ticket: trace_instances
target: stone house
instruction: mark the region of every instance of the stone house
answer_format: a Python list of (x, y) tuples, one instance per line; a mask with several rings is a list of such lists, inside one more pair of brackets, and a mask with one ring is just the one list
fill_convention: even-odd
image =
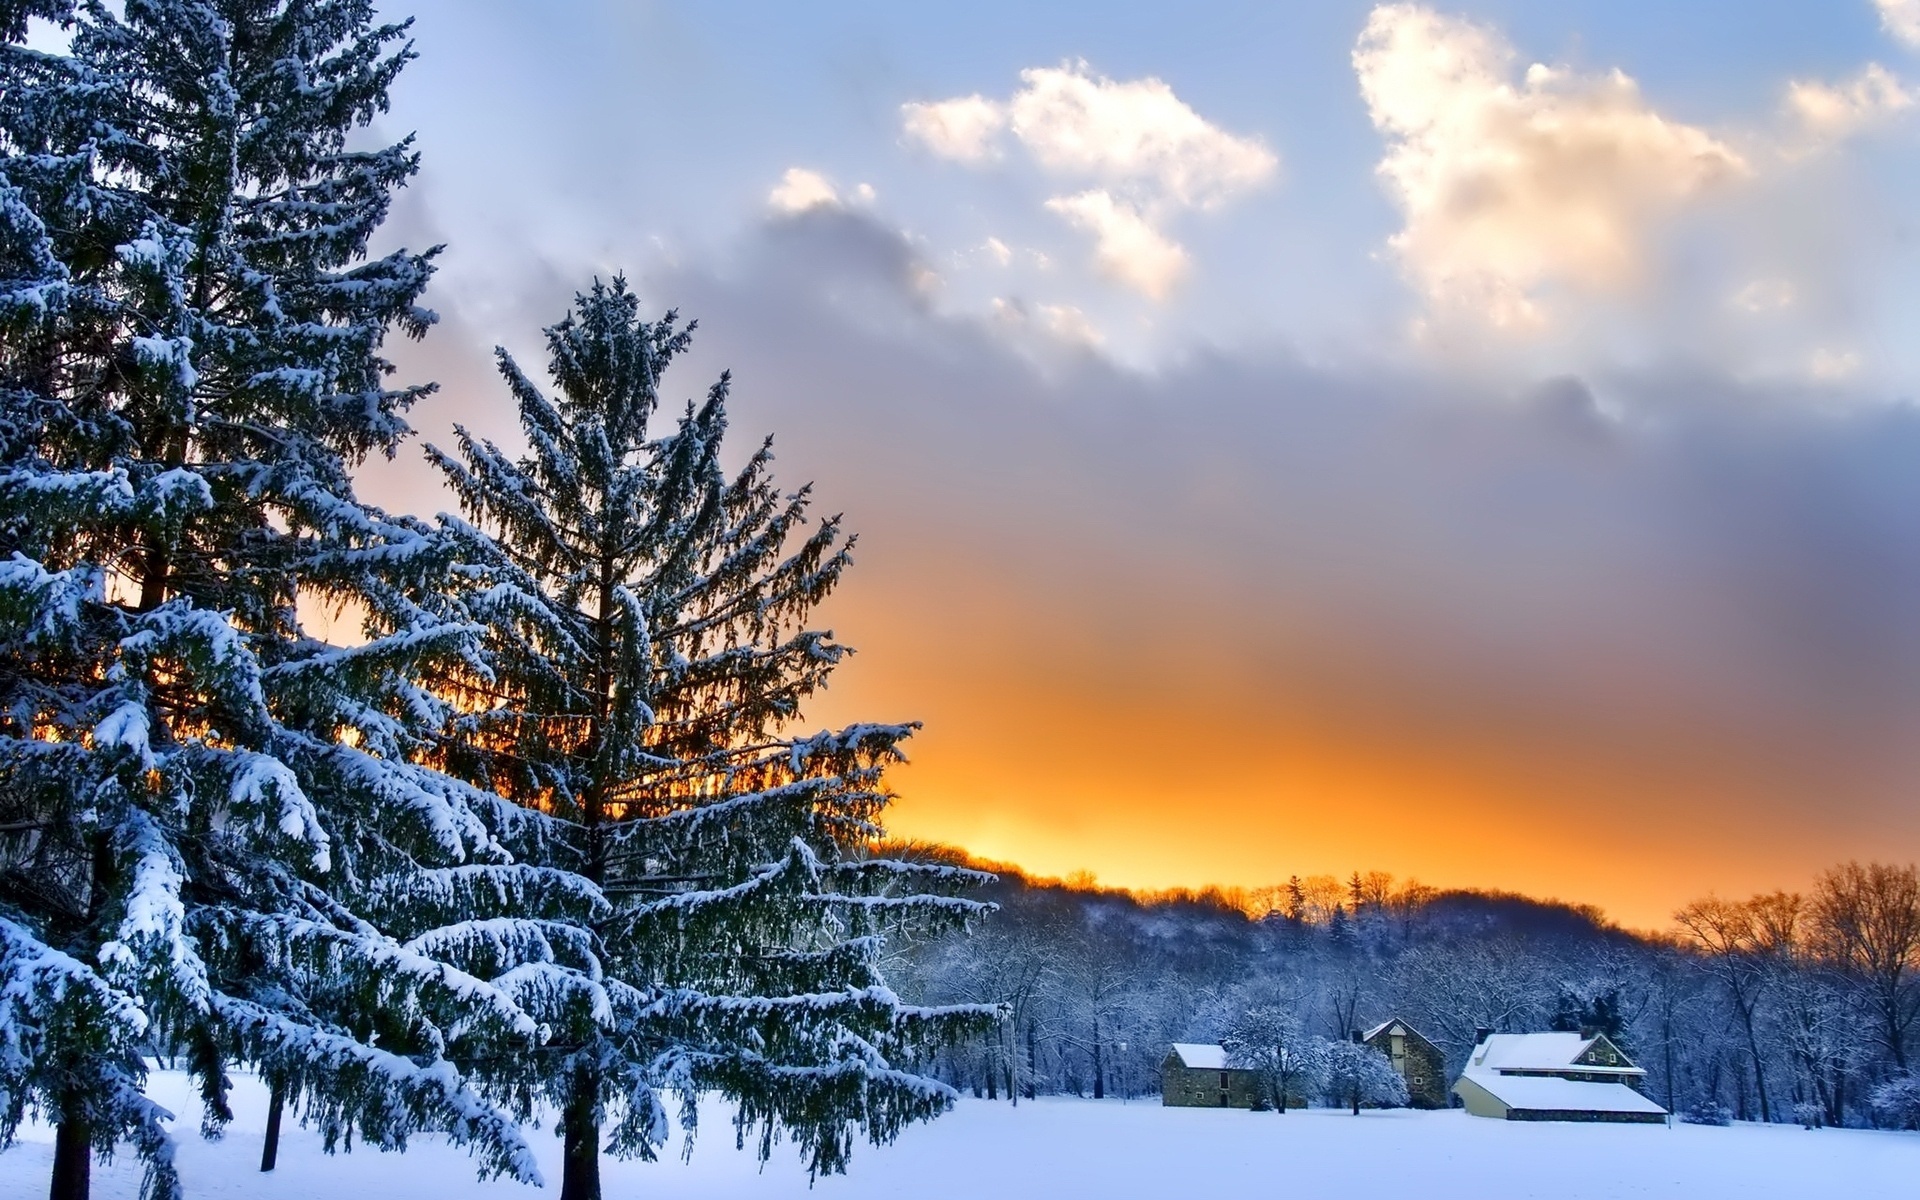
[(1225, 1049), (1218, 1044), (1192, 1044), (1174, 1043), (1162, 1064), (1163, 1106), (1254, 1108), (1261, 1090), (1254, 1071), (1229, 1066)]
[(1412, 1107), (1424, 1109), (1444, 1108), (1448, 1106), (1445, 1055), (1433, 1043), (1404, 1021), (1391, 1019), (1359, 1034), (1357, 1040), (1379, 1051), (1389, 1059), (1394, 1069), (1405, 1081)]
[(1485, 1033), (1472, 1051), (1468, 1065), (1452, 1089), (1472, 1115), (1510, 1120), (1535, 1120), (1658, 1123), (1666, 1120), (1666, 1109), (1636, 1090), (1645, 1073), (1601, 1032)]

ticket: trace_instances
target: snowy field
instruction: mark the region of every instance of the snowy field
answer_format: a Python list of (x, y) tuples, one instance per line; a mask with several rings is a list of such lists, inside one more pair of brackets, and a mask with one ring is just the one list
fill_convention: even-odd
[[(1161, 1200), (1177, 1195), (1421, 1196), (1436, 1200), (1742, 1198), (1910, 1195), (1920, 1174), (1920, 1134), (1746, 1126), (1724, 1128), (1507, 1123), (1443, 1113), (1298, 1111), (1285, 1114), (1162, 1108), (1155, 1103), (1047, 1099), (1020, 1105), (967, 1100), (935, 1124), (909, 1130), (893, 1147), (861, 1149), (849, 1175), (820, 1180), (810, 1195), (819, 1200), (978, 1200), (979, 1196)], [(206, 1144), (196, 1134), (198, 1107), (180, 1076), (159, 1073), (152, 1093), (181, 1116), (181, 1169), (189, 1196), (270, 1200), (510, 1200), (558, 1191), (558, 1140), (542, 1133), (534, 1139), (552, 1188), (546, 1193), (512, 1183), (476, 1183), (465, 1155), (426, 1138), (399, 1155), (363, 1151), (327, 1158), (313, 1135), (290, 1126), (273, 1176), (257, 1173), (265, 1093), (249, 1079), (236, 1084), (236, 1121), (224, 1142)], [(789, 1154), (778, 1154), (761, 1174), (749, 1155), (735, 1152), (723, 1122), (710, 1123), (689, 1164), (606, 1163), (606, 1196), (721, 1200), (809, 1196), (807, 1181)], [(0, 1198), (43, 1196), (51, 1155), (51, 1131), (29, 1126), (16, 1146), (0, 1154)], [(141, 1172), (130, 1156), (94, 1169), (97, 1200), (134, 1200)]]

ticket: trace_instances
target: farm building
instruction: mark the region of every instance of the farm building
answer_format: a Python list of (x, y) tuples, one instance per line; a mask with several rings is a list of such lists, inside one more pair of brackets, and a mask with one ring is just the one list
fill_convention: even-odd
[(1468, 1065), (1452, 1089), (1472, 1115), (1513, 1120), (1547, 1120), (1660, 1123), (1667, 1111), (1633, 1087), (1646, 1074), (1601, 1033), (1543, 1032), (1518, 1034), (1485, 1034), (1473, 1049)]
[(1261, 1093), (1254, 1071), (1229, 1066), (1225, 1049), (1218, 1044), (1192, 1044), (1174, 1043), (1162, 1064), (1163, 1106), (1253, 1108)]
[(1387, 1056), (1395, 1070), (1405, 1080), (1412, 1107), (1432, 1109), (1447, 1107), (1445, 1055), (1430, 1041), (1404, 1021), (1392, 1018), (1360, 1034), (1358, 1040)]

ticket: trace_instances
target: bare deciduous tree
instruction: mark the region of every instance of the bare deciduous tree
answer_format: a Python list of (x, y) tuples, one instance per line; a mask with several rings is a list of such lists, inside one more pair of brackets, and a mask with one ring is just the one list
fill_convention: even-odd
[(1324, 1065), (1325, 1042), (1307, 1033), (1305, 1023), (1290, 1003), (1271, 1003), (1251, 1008), (1234, 1021), (1222, 1043), (1231, 1064), (1254, 1071), (1260, 1081), (1263, 1094), (1272, 1101), (1276, 1110), (1284, 1114), (1290, 1101), (1314, 1090)]
[(1766, 922), (1771, 907), (1765, 897), (1747, 901), (1730, 901), (1711, 896), (1687, 905), (1675, 914), (1675, 921), (1704, 956), (1706, 965), (1732, 1001), (1750, 1061), (1763, 1122), (1772, 1120), (1759, 1027), (1759, 1014), (1771, 978), (1770, 961), (1777, 948)]
[(1909, 1067), (1908, 1040), (1916, 1020), (1920, 1018), (1920, 874), (1914, 866), (1848, 863), (1825, 872), (1817, 883), (1812, 904), (1813, 920), (1822, 951), (1859, 983), (1879, 1023), (1878, 1033), (1891, 1060), (1902, 1072)]

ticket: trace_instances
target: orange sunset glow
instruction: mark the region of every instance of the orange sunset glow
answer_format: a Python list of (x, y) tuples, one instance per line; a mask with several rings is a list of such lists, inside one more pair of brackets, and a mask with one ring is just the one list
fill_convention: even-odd
[(1298, 693), (1227, 675), (1171, 681), (1181, 693), (1129, 697), (1125, 680), (1063, 647), (1046, 656), (1044, 627), (1026, 631), (1032, 652), (982, 660), (886, 618), (901, 605), (863, 604), (880, 569), (859, 571), (835, 615), (861, 648), (815, 713), (823, 725), (855, 713), (918, 716), (927, 726), (908, 747), (913, 763), (892, 776), (902, 796), (888, 822), (895, 835), (941, 841), (1047, 876), (1092, 870), (1103, 885), (1137, 888), (1269, 885), (1300, 875), (1380, 869), (1442, 887), (1490, 887), (1602, 906), (1614, 920), (1640, 928), (1665, 929), (1675, 908), (1707, 889), (1735, 895), (1798, 884), (1827, 861), (1874, 851), (1870, 830), (1787, 831), (1749, 812), (1791, 812), (1794, 785), (1756, 768), (1667, 745), (1667, 762), (1595, 763), (1596, 747), (1527, 745), (1524, 722), (1471, 739), (1448, 732), (1441, 713), (1430, 730), (1389, 725), (1386, 715), (1313, 710)]
[(592, 0), (7, 0), (0, 32), (0, 1199), (821, 1197), (825, 1200), (1139, 1200), (1268, 1193), (1478, 1200), (1904, 1196), (1920, 1177), (1920, 0), (1159, 0), (935, 3)]
[[(857, 651), (805, 722), (921, 719), (890, 827), (1047, 875), (1090, 869), (1107, 885), (1267, 885), (1297, 875), (1379, 869), (1434, 885), (1506, 889), (1601, 905), (1619, 922), (1657, 929), (1691, 896), (1800, 886), (1835, 860), (1920, 857), (1920, 422), (1912, 416), (1908, 304), (1866, 282), (1898, 258), (1871, 191), (1838, 182), (1876, 145), (1862, 95), (1795, 75), (1797, 124), (1755, 132), (1773, 76), (1689, 115), (1658, 90), (1672, 64), (1649, 48), (1645, 76), (1556, 66), (1557, 93), (1516, 66), (1557, 52), (1473, 17), (1382, 7), (1313, 27), (1315, 71), (1282, 85), (1348, 99), (1339, 137), (1220, 99), (1217, 114), (1175, 82), (1031, 65), (1089, 53), (1078, 39), (902, 92), (860, 118), (879, 133), (839, 158), (751, 143), (724, 187), (610, 188), (641, 208), (560, 228), (539, 176), (495, 182), (463, 141), (472, 112), (440, 103), (410, 108), (437, 155), (394, 219), (426, 240), (463, 228), (430, 294), (443, 319), (425, 342), (394, 349), (403, 371), (440, 385), (412, 414), (424, 440), (444, 443), (455, 419), (512, 445), (518, 433), (485, 351), (503, 343), (527, 361), (581, 279), (625, 269), (651, 312), (676, 308), (701, 326), (664, 393), (688, 398), (731, 369), (735, 450), (773, 435), (783, 485), (813, 481), (819, 514), (842, 512), (861, 543), (823, 618)], [(994, 126), (1016, 107), (1045, 122), (1150, 93), (1200, 157), (1061, 164), (1070, 128)], [(432, 474), (409, 452), (362, 469), (366, 494), (401, 511), (446, 507)], [(1114, 241), (1088, 179), (1145, 203), (1136, 241)], [(516, 113), (431, 65), (419, 83), (512, 123)], [(1498, 143), (1509, 171), (1479, 211), (1471, 146)], [(1481, 65), (1457, 78), (1422, 75), (1429, 42)], [(1167, 29), (1168, 72), (1220, 53)], [(1501, 142), (1535, 118), (1568, 141)], [(1589, 124), (1553, 124), (1554, 106), (1592, 103)], [(701, 129), (735, 129), (725, 111), (688, 115)], [(680, 198), (732, 196), (685, 211)]]
[[(860, 332), (845, 355), (824, 358), (805, 347), (836, 336), (833, 314), (747, 301), (725, 282), (691, 275), (659, 285), (704, 319), (693, 354), (669, 385), (687, 395), (731, 367), (739, 430), (773, 434), (783, 480), (814, 480), (819, 505), (860, 535), (854, 566), (822, 617), (856, 651), (803, 723), (919, 719), (888, 827), (1048, 876), (1090, 870), (1105, 885), (1142, 888), (1273, 885), (1291, 876), (1379, 869), (1436, 886), (1493, 888), (1600, 905), (1615, 921), (1656, 930), (1691, 896), (1796, 887), (1835, 860), (1920, 855), (1912, 781), (1920, 777), (1906, 576), (1891, 506), (1920, 498), (1888, 449), (1920, 440), (1904, 416), (1866, 415), (1802, 448), (1793, 413), (1776, 407), (1756, 431), (1739, 412), (1682, 407), (1702, 438), (1740, 439), (1743, 458), (1607, 429), (1580, 384), (1521, 389), (1492, 404), (1402, 397), (1418, 379), (1352, 385), (1279, 360), (1254, 369), (1194, 363), (1141, 384), (1084, 364), (1055, 379), (990, 353), (978, 369), (993, 385), (940, 373), (958, 347), (901, 350)], [(492, 411), (499, 385), (480, 371), (425, 354), (444, 389), (421, 406), (423, 424)], [(444, 505), (423, 469), (402, 459), (365, 468), (371, 494), (426, 511)], [(1834, 520), (1860, 521), (1875, 550), (1833, 538)], [(760, 252), (777, 263), (806, 229), (781, 229)], [(826, 395), (847, 422), (829, 429), (805, 418)], [(1665, 383), (1633, 381), (1650, 404)]]

